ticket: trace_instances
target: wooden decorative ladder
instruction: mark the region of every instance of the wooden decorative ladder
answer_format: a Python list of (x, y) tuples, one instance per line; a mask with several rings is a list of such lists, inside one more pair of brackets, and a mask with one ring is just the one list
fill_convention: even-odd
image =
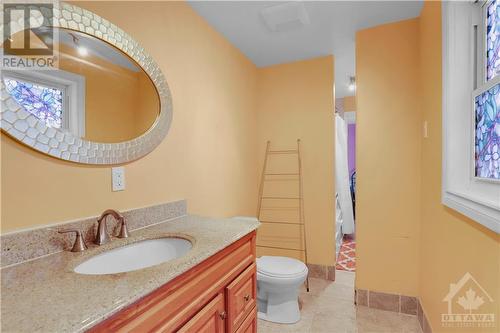
[[(300, 144), (300, 139), (297, 139), (297, 145), (296, 149), (290, 150), (270, 150), (271, 141), (267, 141), (266, 149), (259, 191), (259, 195), (257, 212), (257, 216), (260, 222), (265, 224), (270, 223), (286, 225), (300, 225), (302, 238), (301, 243), (303, 245), (301, 249), (273, 246), (258, 245), (258, 246), (271, 249), (299, 251), (304, 253), (305, 264), (308, 265), (306, 228), (305, 226), (304, 207), (302, 176), (302, 172)], [(276, 221), (268, 219), (261, 220), (262, 202), (267, 199), (292, 200), (298, 201), (298, 214), (299, 214), (298, 218), (299, 222), (281, 221)], [(267, 177), (272, 177), (275, 176), (296, 176), (298, 183), (298, 196), (264, 196), (264, 186), (266, 181), (268, 181)], [(280, 173), (268, 173), (267, 171), (269, 158), (273, 155), (282, 155), (285, 154), (291, 154), (297, 156), (298, 173), (292, 173), (288, 172)], [(306, 279), (306, 287), (308, 293), (309, 291), (309, 276)]]

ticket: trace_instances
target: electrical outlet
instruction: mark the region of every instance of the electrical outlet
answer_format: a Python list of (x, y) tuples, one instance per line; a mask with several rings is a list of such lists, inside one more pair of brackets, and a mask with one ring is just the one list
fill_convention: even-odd
[(125, 190), (125, 171), (124, 167), (115, 167), (113, 168), (112, 169), (112, 191), (121, 191)]

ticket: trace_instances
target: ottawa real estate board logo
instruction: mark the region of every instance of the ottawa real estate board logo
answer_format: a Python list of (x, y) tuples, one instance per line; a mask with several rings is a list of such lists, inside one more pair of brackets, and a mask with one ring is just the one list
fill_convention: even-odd
[(52, 69), (57, 68), (58, 60), (56, 47), (58, 38), (57, 33), (57, 29), (53, 28), (55, 2), (39, 2), (33, 3), (11, 2), (2, 0), (1, 4), (2, 32), (1, 65), (1, 69), (14, 69), (19, 70), (28, 69), (35, 70)]
[(482, 311), (488, 303), (494, 303), (493, 299), (481, 285), (476, 280), (468, 271), (457, 283), (451, 283), (449, 287), (449, 292), (443, 300), (443, 302), (447, 302), (447, 313), (441, 314), (441, 322), (443, 327), (472, 328), (486, 328), (495, 327), (495, 314)]

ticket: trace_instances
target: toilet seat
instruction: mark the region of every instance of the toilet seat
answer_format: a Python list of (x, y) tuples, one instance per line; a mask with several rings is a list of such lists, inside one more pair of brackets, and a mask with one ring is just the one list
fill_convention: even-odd
[(271, 278), (276, 278), (289, 279), (300, 278), (307, 274), (308, 270), (306, 265), (302, 262), (296, 259), (286, 257), (274, 256), (263, 256), (257, 259), (257, 274)]

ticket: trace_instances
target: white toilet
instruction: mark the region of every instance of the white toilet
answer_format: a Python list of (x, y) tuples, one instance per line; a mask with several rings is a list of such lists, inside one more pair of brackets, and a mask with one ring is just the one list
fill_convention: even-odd
[[(257, 298), (258, 318), (275, 323), (292, 324), (300, 321), (300, 313), (299, 309), (298, 298), (300, 287), (304, 282), (308, 274), (308, 269), (306, 265), (299, 260), (291, 258), (278, 256), (263, 256), (257, 259)], [(236, 216), (235, 219), (254, 221), (258, 221), (255, 217)]]
[(300, 315), (298, 298), (300, 287), (304, 282), (307, 276), (308, 272), (307, 266), (302, 262), (296, 259), (286, 257), (274, 256), (263, 256), (257, 259), (257, 296), (258, 318), (277, 323), (291, 324), (300, 321)]

